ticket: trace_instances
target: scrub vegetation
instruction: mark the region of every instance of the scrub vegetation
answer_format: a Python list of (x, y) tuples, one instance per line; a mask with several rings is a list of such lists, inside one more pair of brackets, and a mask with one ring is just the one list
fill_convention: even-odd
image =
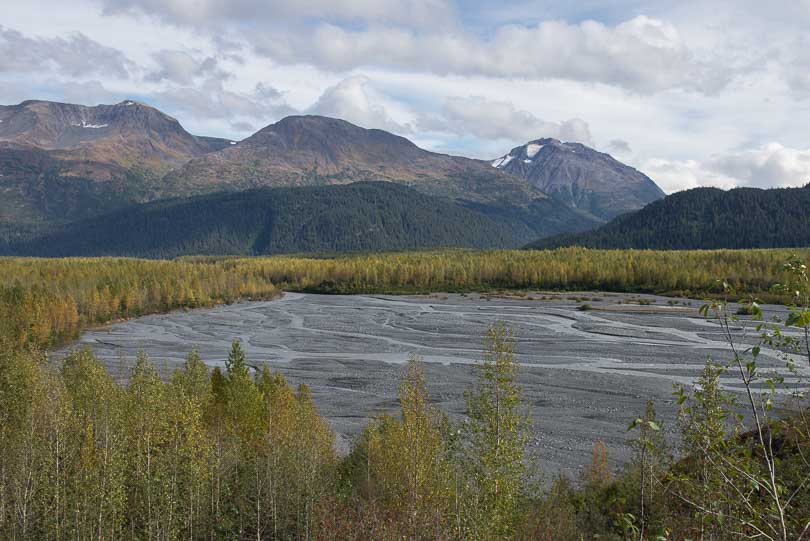
[[(279, 258), (148, 261), (128, 259), (0, 260), (0, 539), (690, 539), (807, 539), (810, 532), (810, 412), (800, 386), (789, 389), (783, 379), (759, 369), (756, 359), (766, 347), (781, 352), (786, 367), (798, 376), (810, 367), (810, 284), (803, 260), (780, 251), (714, 252), (605, 252), (572, 249), (553, 252), (441, 252), (359, 256), (330, 259)], [(413, 356), (402, 375), (398, 409), (373, 419), (345, 457), (335, 454), (335, 435), (319, 413), (305, 384), (293, 389), (283, 376), (247, 357), (235, 340), (224, 368), (209, 369), (193, 349), (181, 370), (162, 380), (153, 361), (142, 354), (124, 380), (115, 380), (90, 350), (77, 350), (58, 363), (48, 360), (47, 348), (71, 339), (84, 328), (124, 317), (251, 298), (271, 298), (284, 288), (336, 292), (408, 291), (512, 287), (636, 291), (682, 291), (718, 295), (701, 309), (723, 332), (733, 357), (727, 366), (708, 362), (697, 385), (675, 389), (679, 410), (676, 440), (669, 440), (651, 402), (628, 427), (636, 455), (620, 472), (611, 470), (607, 445), (596, 442), (591, 463), (575, 478), (542, 479), (542, 455), (536, 463), (527, 449), (535, 435), (517, 377), (514, 337), (505, 325), (493, 325), (483, 338), (485, 355), (476, 367), (477, 381), (468, 391), (466, 417), (455, 423), (432, 404), (419, 358)], [(767, 293), (791, 306), (785, 321), (763, 321), (757, 301), (747, 302), (752, 321), (742, 321), (726, 301)], [(738, 333), (747, 324), (752, 332), (744, 343)], [(733, 377), (737, 393), (720, 385)]]

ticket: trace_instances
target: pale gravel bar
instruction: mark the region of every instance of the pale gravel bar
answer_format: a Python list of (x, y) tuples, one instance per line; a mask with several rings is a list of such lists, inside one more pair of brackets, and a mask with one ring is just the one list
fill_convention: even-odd
[[(533, 418), (535, 435), (533, 443), (544, 471), (551, 475), (560, 470), (575, 474), (589, 459), (594, 441), (605, 440), (617, 465), (629, 457), (627, 425), (642, 412), (647, 398), (653, 398), (671, 433), (674, 427), (673, 383), (692, 383), (709, 356), (720, 361), (730, 358), (716, 324), (700, 318), (697, 309), (702, 302), (677, 299), (678, 306), (667, 305), (667, 298), (604, 293), (530, 294), (524, 297), (450, 294), (423, 296), (346, 296), (287, 293), (281, 300), (245, 303), (144, 317), (84, 333), (78, 344), (89, 344), (122, 379), (141, 348), (166, 372), (180, 364), (193, 345), (199, 348), (207, 364), (222, 365), (233, 339), (240, 339), (252, 365), (267, 363), (283, 372), (293, 384), (306, 383), (312, 388), (317, 405), (339, 435), (339, 446), (343, 452), (376, 412), (394, 410), (401, 366), (412, 352), (424, 358), (431, 397), (441, 408), (456, 418), (464, 412), (463, 391), (475, 380), (473, 363), (482, 358), (482, 336), (489, 324), (502, 320), (513, 328), (518, 339), (517, 351), (522, 367), (521, 379)], [(784, 365), (766, 350), (761, 361), (776, 368)], [(652, 307), (626, 303), (639, 297), (654, 301)], [(593, 306), (594, 311), (577, 310), (584, 301)]]

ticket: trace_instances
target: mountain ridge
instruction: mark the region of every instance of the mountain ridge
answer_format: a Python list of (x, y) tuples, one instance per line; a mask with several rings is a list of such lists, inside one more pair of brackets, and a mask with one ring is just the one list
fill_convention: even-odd
[(380, 180), (403, 183), (427, 194), (479, 201), (508, 201), (514, 204), (527, 204), (530, 200), (546, 198), (545, 194), (512, 176), (488, 167), (479, 160), (436, 153), (422, 149), (406, 138), (382, 130), (362, 128), (344, 120), (316, 115), (292, 115), (263, 128), (235, 145), (194, 159), (168, 176), (174, 182), (208, 185), (220, 183), (232, 188), (267, 186), (296, 186), (351, 183), (360, 180)]
[(125, 167), (137, 165), (164, 169), (182, 164), (192, 157), (223, 148), (226, 140), (195, 136), (186, 131), (177, 120), (153, 107), (131, 100), (125, 100), (117, 104), (89, 106), (40, 100), (26, 100), (17, 105), (0, 106), (0, 142), (37, 147), (64, 159), (113, 164)]

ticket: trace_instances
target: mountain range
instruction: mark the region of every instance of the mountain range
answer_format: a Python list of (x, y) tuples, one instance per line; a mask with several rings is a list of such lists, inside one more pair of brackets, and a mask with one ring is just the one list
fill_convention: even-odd
[[(502, 233), (500, 246), (516, 246), (539, 237), (591, 229), (622, 212), (635, 210), (664, 195), (656, 185), (641, 173), (583, 145), (542, 138), (515, 149), (499, 160), (479, 160), (426, 151), (407, 139), (381, 130), (365, 129), (342, 120), (318, 116), (290, 116), (264, 128), (241, 141), (191, 135), (175, 119), (150, 106), (129, 99), (114, 105), (88, 106), (31, 100), (0, 108), (0, 240), (10, 244), (75, 228), (91, 219), (109, 215), (113, 221), (124, 209), (150, 216), (179, 206), (135, 208), (151, 202), (266, 188), (326, 187), (365, 181), (379, 181), (407, 186), (410, 190), (386, 194), (381, 200), (389, 202), (420, 196), (441, 199), (426, 206), (450, 216), (463, 211), (465, 224), (475, 216), (481, 226), (498, 229), (494, 235), (480, 234), (477, 241), (461, 234), (456, 242), (440, 234), (442, 245), (487, 246)], [(267, 201), (295, 201), (294, 191), (262, 198), (276, 216), (283, 210)], [(300, 198), (331, 193), (346, 203), (338, 191), (299, 192)], [(454, 205), (453, 213), (441, 205)], [(386, 186), (376, 187), (378, 197)], [(379, 241), (386, 246), (397, 242)]]

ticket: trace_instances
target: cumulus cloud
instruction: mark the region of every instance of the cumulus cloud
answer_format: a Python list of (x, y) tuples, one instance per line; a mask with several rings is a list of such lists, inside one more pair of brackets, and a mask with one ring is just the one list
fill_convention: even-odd
[(116, 49), (102, 45), (81, 33), (74, 33), (67, 37), (46, 38), (30, 37), (10, 28), (0, 26), (0, 72), (47, 72), (54, 71), (67, 76), (76, 77), (101, 74), (125, 79), (130, 77), (131, 73), (135, 68), (135, 64), (128, 60), (124, 54)]
[(721, 173), (738, 180), (740, 185), (759, 187), (775, 187), (802, 186), (810, 182), (810, 149), (799, 150), (785, 147), (778, 143), (770, 143), (759, 148), (745, 151), (729, 153), (711, 158), (707, 163), (710, 169)]
[(614, 26), (609, 26), (593, 21), (571, 24), (559, 21), (546, 21), (531, 27), (507, 25), (496, 28), (491, 38), (481, 39), (469, 34), (454, 32), (425, 32), (393, 27), (372, 27), (355, 30), (332, 24), (322, 24), (310, 33), (274, 33), (256, 37), (257, 48), (277, 60), (288, 63), (310, 63), (325, 69), (346, 70), (362, 66), (380, 66), (447, 74), (536, 79), (563, 79), (619, 86), (641, 92), (652, 92), (674, 88), (713, 92), (729, 82), (734, 73), (730, 67), (698, 57), (673, 25), (651, 17), (639, 16)]
[(281, 18), (315, 18), (348, 21), (356, 20), (420, 26), (446, 24), (454, 18), (454, 10), (449, 0), (309, 0), (305, 2), (297, 0), (165, 0), (101, 0), (105, 13), (114, 14), (130, 12), (154, 15), (172, 23), (205, 26), (217, 25), (224, 22), (252, 24), (259, 22), (276, 22)]
[(762, 188), (785, 187), (800, 187), (810, 182), (810, 149), (795, 149), (786, 147), (778, 143), (770, 143), (757, 148), (740, 151), (733, 151), (715, 155), (703, 161), (692, 160), (680, 161), (661, 159), (650, 159), (642, 167), (667, 193), (700, 186), (714, 186), (726, 189), (734, 187), (758, 187)]
[(217, 59), (210, 56), (198, 58), (184, 51), (174, 50), (162, 50), (153, 54), (152, 56), (158, 67), (146, 76), (147, 80), (154, 82), (159, 82), (165, 80), (180, 84), (189, 85), (197, 78), (215, 75), (220, 79), (228, 78), (229, 74), (217, 68)]
[(316, 102), (307, 112), (320, 115), (340, 118), (367, 128), (376, 128), (399, 133), (409, 133), (411, 129), (410, 125), (405, 125), (395, 122), (382, 104), (383, 99), (382, 95), (374, 90), (368, 77), (359, 75), (346, 78), (335, 85), (326, 89)]
[(620, 139), (614, 139), (609, 142), (607, 146), (608, 152), (613, 154), (624, 155), (631, 154), (632, 150), (628, 142), (624, 140)]
[(446, 99), (439, 114), (420, 115), (416, 126), (422, 130), (447, 133), (459, 136), (473, 136), (486, 139), (503, 139), (521, 143), (534, 139), (545, 137), (552, 137), (565, 141), (580, 142), (586, 144), (592, 144), (590, 131), (587, 122), (576, 118), (560, 122), (551, 122), (540, 119), (530, 112), (517, 109), (511, 102), (491, 100), (483, 97), (455, 97)]
[(135, 13), (153, 15), (171, 23), (205, 29), (223, 43), (242, 40), (260, 53), (287, 64), (307, 64), (335, 72), (372, 67), (407, 69), (444, 75), (448, 74), (531, 79), (562, 79), (611, 85), (646, 93), (676, 88), (711, 93), (728, 84), (738, 72), (733, 63), (692, 47), (675, 25), (662, 19), (641, 15), (613, 25), (587, 20), (573, 24), (560, 20), (547, 20), (534, 24), (494, 24), (483, 34), (466, 29), (451, 0), (235, 0), (102, 0), (106, 14)]
[(281, 92), (259, 83), (252, 92), (246, 93), (235, 92), (225, 88), (219, 80), (211, 79), (195, 87), (172, 86), (153, 94), (154, 98), (173, 110), (195, 117), (211, 119), (228, 119), (233, 123), (250, 121), (244, 119), (257, 119), (261, 121), (267, 121), (296, 112), (285, 101)]

